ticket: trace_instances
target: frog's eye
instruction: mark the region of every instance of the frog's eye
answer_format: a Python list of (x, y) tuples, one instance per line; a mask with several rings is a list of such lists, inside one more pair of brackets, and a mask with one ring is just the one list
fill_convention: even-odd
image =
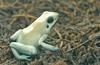
[(51, 16), (52, 17), (48, 17), (47, 21), (48, 23), (52, 23), (54, 20), (55, 19)]

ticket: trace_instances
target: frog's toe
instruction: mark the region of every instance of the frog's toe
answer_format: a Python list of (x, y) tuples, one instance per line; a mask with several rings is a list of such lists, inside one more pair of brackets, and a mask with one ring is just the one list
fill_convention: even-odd
[(25, 60), (31, 61), (32, 60), (31, 56), (21, 55), (20, 59)]
[(29, 60), (28, 58), (24, 60), (30, 61), (33, 59), (30, 58)]
[(58, 51), (60, 49), (57, 47), (55, 47), (50, 50), (52, 51)]

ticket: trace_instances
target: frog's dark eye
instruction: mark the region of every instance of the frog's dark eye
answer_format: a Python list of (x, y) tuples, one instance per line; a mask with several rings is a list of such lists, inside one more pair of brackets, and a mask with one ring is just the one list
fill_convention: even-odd
[(48, 17), (47, 21), (48, 23), (52, 23), (54, 20), (54, 18), (52, 17)]

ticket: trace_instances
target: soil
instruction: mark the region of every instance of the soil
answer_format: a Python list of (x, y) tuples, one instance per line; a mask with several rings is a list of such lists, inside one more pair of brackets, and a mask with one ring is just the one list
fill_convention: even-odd
[[(100, 65), (100, 0), (0, 0), (0, 65)], [(39, 47), (39, 54), (34, 57), (32, 61), (24, 61), (16, 59), (13, 55), (11, 49), (9, 45), (10, 43), (10, 36), (15, 33), (18, 29), (21, 29), (26, 27), (30, 24), (44, 12), (45, 11), (54, 11), (59, 13), (60, 14), (59, 19), (51, 31), (48, 37), (45, 41), (46, 43), (59, 47), (60, 50), (55, 52), (52, 52), (45, 49), (41, 47)]]

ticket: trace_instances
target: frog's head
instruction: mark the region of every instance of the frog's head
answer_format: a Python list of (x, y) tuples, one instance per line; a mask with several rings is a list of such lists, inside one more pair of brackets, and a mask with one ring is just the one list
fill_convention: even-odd
[(60, 15), (56, 12), (52, 12), (46, 11), (44, 12), (43, 13), (43, 14), (35, 20), (32, 24), (27, 27), (23, 29), (24, 33), (33, 32), (34, 31), (35, 32), (48, 33), (54, 25), (56, 22), (58, 18), (58, 15)]
[(58, 15), (60, 15), (56, 12), (52, 12), (46, 11), (37, 19), (39, 23), (40, 21), (43, 25), (42, 26), (43, 30), (45, 30), (45, 32), (49, 32), (56, 22), (58, 18)]

